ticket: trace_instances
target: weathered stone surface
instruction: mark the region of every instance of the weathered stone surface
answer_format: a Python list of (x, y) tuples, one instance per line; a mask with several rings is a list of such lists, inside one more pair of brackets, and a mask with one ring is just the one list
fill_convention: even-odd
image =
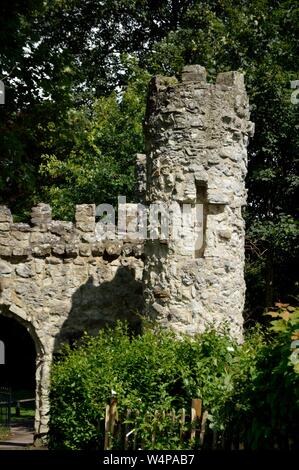
[(21, 263), (16, 268), (16, 274), (21, 277), (26, 278), (28, 278), (32, 276), (33, 274), (32, 269), (30, 265)]
[[(146, 312), (166, 326), (172, 327), (179, 332), (195, 333), (203, 331), (207, 323), (214, 320), (215, 326), (228, 321), (231, 333), (238, 341), (242, 339), (243, 311), (245, 287), (243, 274), (244, 262), (244, 225), (240, 208), (246, 204), (246, 193), (244, 181), (247, 167), (247, 137), (253, 133), (253, 126), (249, 119), (249, 109), (243, 75), (237, 72), (219, 73), (215, 84), (207, 83), (205, 68), (196, 65), (184, 67), (182, 75), (182, 83), (167, 88), (160, 85), (164, 80), (152, 81), (145, 125), (147, 149), (147, 202), (152, 203), (164, 203), (169, 207), (175, 208), (175, 216), (171, 221), (179, 236), (168, 240), (147, 240), (145, 248), (144, 289)], [(190, 220), (189, 231), (181, 230), (179, 217), (185, 204), (191, 205), (187, 216)], [(195, 213), (196, 204), (201, 206), (201, 217)]]
[(0, 256), (5, 257), (10, 257), (12, 253), (12, 247), (6, 246), (1, 246), (0, 244)]
[(40, 203), (36, 206), (37, 207), (32, 208), (31, 221), (32, 225), (43, 227), (44, 227), (51, 222), (51, 208), (48, 204)]
[(146, 191), (146, 155), (144, 154), (137, 154), (136, 157), (136, 178), (137, 182), (136, 195), (137, 200), (141, 203), (145, 203)]
[(94, 232), (95, 228), (95, 204), (83, 204), (81, 205), (77, 205), (76, 208), (75, 218), (76, 222), (76, 227), (79, 231), (86, 232)]
[(206, 83), (206, 79), (207, 75), (206, 70), (205, 68), (199, 65), (190, 65), (184, 67), (182, 73), (182, 81), (185, 82), (197, 82), (197, 81), (201, 82)]
[(6, 223), (4, 222), (11, 223), (12, 223), (12, 217), (11, 212), (6, 206), (2, 205), (0, 205), (0, 223)]
[[(49, 416), (49, 366), (54, 352), (58, 350), (62, 342), (71, 340), (86, 331), (94, 335), (106, 322), (112, 323), (119, 319), (126, 319), (133, 323), (138, 323), (139, 319), (136, 314), (142, 311), (142, 292), (141, 288), (143, 261), (134, 257), (133, 250), (135, 242), (131, 242), (128, 256), (126, 256), (122, 240), (106, 241), (95, 241), (95, 205), (77, 205), (76, 224), (51, 220), (51, 207), (40, 203), (32, 212), (33, 228), (26, 224), (13, 224), (10, 212), (5, 206), (0, 206), (0, 224), (5, 224), (0, 231), (0, 313), (15, 318), (28, 329), (35, 343), (37, 352), (36, 389), (37, 412), (35, 426), (36, 434), (47, 433)], [(139, 242), (136, 246), (137, 252), (141, 251)]]
[(0, 276), (5, 276), (11, 274), (13, 270), (13, 268), (10, 264), (2, 260), (0, 262)]

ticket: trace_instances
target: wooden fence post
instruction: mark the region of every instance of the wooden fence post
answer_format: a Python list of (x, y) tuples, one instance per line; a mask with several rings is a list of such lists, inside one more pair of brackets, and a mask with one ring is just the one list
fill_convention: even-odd
[(206, 430), (208, 414), (208, 412), (206, 409), (203, 413), (201, 425), (200, 436), (199, 441), (200, 439), (200, 446), (202, 447), (204, 443), (204, 439)]
[(111, 437), (113, 437), (114, 429), (116, 422), (118, 419), (117, 404), (117, 400), (116, 396), (112, 396), (111, 400), (110, 401), (110, 405), (106, 405), (105, 426), (105, 433), (104, 446), (104, 450), (110, 450), (111, 444)]
[[(136, 450), (138, 445), (143, 446), (138, 432), (139, 420), (139, 410), (127, 409), (126, 413), (125, 422), (119, 422), (116, 396), (111, 396), (110, 403), (106, 405), (105, 422), (104, 450), (110, 450), (113, 446), (113, 437), (122, 442), (125, 450), (131, 447)], [(159, 420), (163, 422), (162, 429), (165, 424), (165, 417), (170, 418), (169, 425), (174, 428), (179, 432), (179, 438), (182, 445), (186, 437), (185, 431), (186, 419), (186, 411), (183, 407), (176, 415), (175, 409), (171, 409), (168, 413), (155, 411), (154, 414), (153, 426), (151, 432), (151, 440), (152, 448), (154, 448), (159, 437)], [(192, 399), (191, 408), (191, 422), (190, 443), (203, 447), (205, 440), (205, 436), (208, 425), (208, 411), (206, 410), (203, 412), (201, 399)], [(217, 434), (214, 430), (212, 441), (212, 449), (217, 448)], [(149, 414), (145, 414), (143, 419), (143, 423), (147, 423)], [(134, 418), (132, 422), (132, 414)], [(177, 429), (177, 423), (179, 428)]]
[(190, 437), (191, 441), (195, 439), (199, 434), (200, 432), (200, 422), (202, 410), (202, 400), (200, 399), (192, 399), (191, 412), (191, 435)]
[(133, 445), (133, 450), (136, 450), (137, 448), (138, 438), (137, 434), (138, 426), (139, 412), (137, 409), (135, 416), (135, 423), (134, 427), (135, 429)]
[(129, 445), (129, 441), (130, 431), (131, 426), (129, 425), (128, 420), (130, 420), (131, 416), (131, 409), (128, 409), (126, 415), (126, 422), (124, 432), (125, 432), (124, 443), (124, 450), (127, 450)]
[(184, 431), (186, 415), (185, 409), (184, 407), (181, 411), (180, 429), (180, 442), (182, 443), (184, 438), (185, 430)]

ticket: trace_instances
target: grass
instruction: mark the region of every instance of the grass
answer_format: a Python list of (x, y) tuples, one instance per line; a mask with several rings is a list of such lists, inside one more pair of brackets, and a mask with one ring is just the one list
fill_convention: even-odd
[[(11, 408), (11, 424), (15, 425), (30, 424), (34, 422), (35, 412), (35, 402), (21, 403), (20, 416), (17, 416), (16, 413), (17, 412), (15, 402), (18, 400), (26, 399), (30, 399), (34, 397), (35, 393), (31, 390), (16, 390), (12, 392), (12, 400), (14, 404)], [(11, 433), (10, 429), (6, 426), (0, 424), (0, 440), (6, 440), (10, 437)]]
[(16, 411), (15, 407), (12, 408), (11, 419), (13, 423), (15, 423), (29, 420), (33, 420), (35, 416), (35, 405), (34, 403), (30, 404), (22, 404), (21, 407), (20, 412), (20, 416), (16, 416)]
[(10, 435), (10, 429), (6, 427), (0, 425), (0, 440), (4, 440), (8, 438)]
[[(20, 416), (16, 416), (16, 408), (14, 405), (11, 410), (11, 419), (12, 423), (17, 423), (25, 421), (30, 421), (34, 420), (35, 414), (35, 402), (31, 402), (29, 403), (21, 403)], [(25, 399), (30, 399), (35, 397), (35, 392), (31, 390), (16, 390), (12, 392), (12, 399), (13, 401)]]

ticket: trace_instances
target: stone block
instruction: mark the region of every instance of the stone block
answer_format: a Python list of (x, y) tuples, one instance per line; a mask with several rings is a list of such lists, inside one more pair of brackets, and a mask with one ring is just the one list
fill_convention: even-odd
[(122, 251), (123, 242), (121, 241), (110, 241), (112, 242), (106, 241), (104, 244), (105, 250), (108, 255), (120, 256)]
[(12, 247), (10, 246), (4, 246), (0, 245), (0, 256), (6, 257), (10, 257), (12, 253)]
[(79, 247), (77, 243), (69, 243), (71, 244), (66, 244), (65, 248), (65, 252), (68, 258), (69, 257), (76, 257), (78, 255), (79, 251)]
[(10, 223), (6, 222), (0, 222), (0, 231), (9, 231), (10, 229)]
[(32, 277), (33, 275), (32, 268), (29, 264), (25, 264), (21, 263), (16, 268), (16, 274), (21, 277), (26, 278)]
[(74, 226), (72, 222), (60, 221), (53, 220), (49, 225), (48, 228), (50, 232), (57, 235), (62, 236), (66, 233), (69, 233), (73, 231)]
[(0, 205), (0, 223), (9, 223), (9, 224), (13, 222), (13, 221), (12, 217), (11, 212), (6, 206), (2, 205)]
[(29, 240), (29, 232), (25, 231), (13, 230), (11, 232), (12, 239), (13, 238), (18, 241), (24, 242), (28, 244)]
[(0, 276), (10, 276), (13, 271), (13, 269), (10, 263), (5, 262), (7, 261), (1, 260), (0, 261)]
[(62, 259), (59, 258), (54, 256), (51, 256), (46, 258), (46, 263), (53, 265), (58, 265), (62, 264)]
[(84, 221), (76, 222), (76, 229), (83, 232), (92, 232), (92, 234), (95, 230), (95, 220), (91, 218), (86, 218)]
[(207, 73), (205, 68), (199, 65), (188, 65), (183, 68), (182, 73), (182, 82), (199, 82), (206, 83), (206, 81)]
[(18, 232), (22, 232), (24, 233), (28, 232), (32, 232), (30, 231), (32, 230), (29, 224), (25, 223), (14, 223), (11, 225), (11, 229), (13, 233), (14, 231)]
[(218, 74), (216, 80), (216, 84), (219, 85), (223, 85), (231, 87), (235, 87), (245, 92), (244, 76), (242, 73), (235, 71), (230, 71), (228, 72), (223, 72)]
[(96, 242), (91, 245), (92, 255), (95, 256), (100, 256), (102, 255), (104, 251), (104, 247), (102, 242)]
[(46, 225), (51, 223), (52, 217), (51, 212), (51, 208), (48, 204), (40, 203), (38, 205), (32, 208), (31, 217), (31, 221), (32, 225), (37, 226)]
[(27, 320), (27, 315), (26, 311), (22, 308), (14, 304), (13, 304), (9, 306), (9, 311), (16, 315), (18, 317), (19, 317), (24, 320)]
[(63, 243), (58, 243), (53, 246), (52, 247), (52, 252), (54, 255), (61, 256), (65, 253), (65, 244)]
[(33, 256), (39, 257), (43, 257), (48, 256), (51, 254), (51, 245), (49, 244), (42, 244), (44, 245), (36, 246), (32, 247), (32, 252)]
[(91, 248), (88, 244), (84, 243), (81, 243), (79, 247), (79, 252), (80, 256), (88, 257), (91, 256)]
[(95, 204), (83, 204), (81, 205), (76, 205), (76, 207), (75, 218), (76, 222), (85, 222), (87, 218), (88, 219), (95, 219), (95, 210), (96, 212)]

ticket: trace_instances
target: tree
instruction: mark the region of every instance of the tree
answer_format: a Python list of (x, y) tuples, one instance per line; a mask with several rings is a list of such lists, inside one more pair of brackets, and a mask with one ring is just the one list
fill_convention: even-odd
[(42, 155), (42, 163), (40, 167), (40, 172), (47, 177), (47, 184), (41, 187), (41, 193), (45, 199), (50, 201), (55, 215), (64, 218), (72, 217), (75, 203), (108, 203), (117, 204), (117, 195), (126, 195), (130, 201), (134, 198), (135, 186), (135, 164), (136, 152), (143, 152), (143, 143), (142, 120), (145, 110), (145, 97), (147, 85), (150, 77), (148, 73), (129, 63), (131, 70), (132, 80), (123, 93), (113, 93), (106, 97), (101, 97), (94, 100), (91, 107), (86, 105), (68, 110), (68, 118), (63, 129), (60, 123), (51, 122), (47, 125), (53, 137), (43, 145), (49, 147), (49, 152)]
[(220, 71), (239, 70), (244, 72), (256, 131), (249, 148), (249, 168), (247, 182), (249, 197), (246, 213), (247, 229), (247, 265), (248, 309), (258, 313), (278, 298), (293, 301), (298, 294), (295, 265), (298, 249), (298, 209), (296, 203), (298, 196), (298, 136), (295, 131), (298, 120), (298, 106), (291, 103), (290, 81), (298, 79), (298, 54), (297, 48), (299, 6), (290, 0), (207, 0), (107, 0), (103, 1), (57, 0), (46, 2), (31, 1), (26, 11), (17, 0), (12, 3), (5, 2), (4, 15), (9, 33), (1, 56), (3, 76), (11, 71), (6, 81), (11, 98), (2, 113), (0, 149), (2, 157), (0, 186), (2, 202), (8, 202), (16, 213), (23, 216), (33, 202), (43, 199), (53, 204), (57, 215), (69, 218), (72, 204), (76, 202), (113, 202), (120, 190), (132, 195), (134, 154), (142, 149), (141, 124), (146, 92), (145, 83), (149, 75), (158, 73), (178, 75), (184, 64), (199, 63), (207, 68), (211, 80)]

